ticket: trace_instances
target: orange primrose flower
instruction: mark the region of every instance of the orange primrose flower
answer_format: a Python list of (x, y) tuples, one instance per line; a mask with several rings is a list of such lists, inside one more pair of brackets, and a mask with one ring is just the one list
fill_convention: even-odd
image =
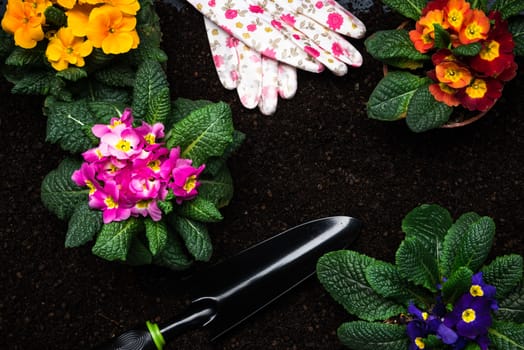
[(457, 89), (462, 88), (469, 85), (473, 77), (471, 73), (467, 68), (460, 65), (456, 62), (450, 61), (444, 61), (436, 66), (435, 69), (436, 77), (439, 82), (446, 84), (452, 88)]
[(7, 5), (6, 11), (1, 23), (2, 29), (7, 32), (13, 34), (16, 45), (26, 49), (34, 48), (39, 40), (44, 39), (44, 33), (41, 25), (46, 21), (43, 13), (37, 11), (37, 6), (32, 3), (19, 0), (11, 0)]
[(125, 53), (138, 46), (140, 39), (135, 29), (136, 25), (136, 18), (132, 16), (126, 16), (118, 9), (109, 5), (105, 5), (93, 9), (90, 14), (87, 30), (87, 36), (95, 48), (101, 48), (105, 54), (118, 54)]
[(468, 87), (460, 91), (458, 97), (462, 106), (470, 110), (485, 111), (492, 107), (495, 103), (502, 95), (503, 83), (495, 79), (489, 78), (481, 79), (476, 77)]
[(73, 35), (81, 37), (87, 35), (87, 28), (89, 20), (89, 16), (94, 6), (89, 4), (77, 4), (71, 9), (65, 12), (67, 19), (67, 26), (72, 29)]
[(449, 0), (444, 10), (445, 14), (445, 19), (451, 28), (457, 32), (459, 32), (461, 28), (465, 18), (468, 17), (471, 11), (469, 2), (462, 0)]
[(77, 1), (75, 0), (56, 0), (57, 4), (66, 9), (70, 9), (74, 7), (76, 5)]
[(111, 5), (117, 8), (123, 12), (124, 14), (131, 15), (136, 15), (136, 14), (140, 8), (140, 3), (136, 0), (104, 0), (104, 3)]
[(431, 33), (431, 36), (434, 37), (434, 25), (440, 25), (443, 29), (447, 29), (449, 27), (448, 23), (444, 19), (444, 12), (441, 10), (431, 10), (416, 23), (420, 24), (424, 28), (424, 32)]
[(53, 67), (58, 71), (60, 71), (68, 68), (69, 64), (75, 65), (82, 68), (85, 64), (84, 57), (88, 56), (92, 51), (92, 43), (86, 40), (82, 37), (78, 37), (74, 35), (72, 29), (67, 27), (62, 27), (57, 32), (49, 41), (46, 51), (46, 56)]
[(424, 34), (421, 26), (417, 22), (416, 26), (417, 30), (410, 30), (409, 35), (411, 41), (414, 45), (415, 49), (421, 53), (425, 53), (432, 49), (434, 45), (434, 40), (429, 33)]
[(437, 101), (442, 102), (449, 106), (453, 107), (458, 106), (460, 102), (456, 95), (457, 90), (450, 87), (444, 83), (435, 83), (430, 85), (429, 86), (429, 91)]
[(462, 44), (468, 44), (484, 40), (487, 38), (490, 27), (490, 23), (489, 19), (484, 12), (480, 10), (474, 9), (469, 13), (465, 19), (462, 27), (459, 33), (459, 39)]

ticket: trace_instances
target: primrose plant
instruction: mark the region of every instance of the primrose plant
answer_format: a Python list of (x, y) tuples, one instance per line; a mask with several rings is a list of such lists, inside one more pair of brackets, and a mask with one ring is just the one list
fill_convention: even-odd
[(348, 250), (330, 252), (318, 260), (317, 275), (322, 284), (335, 300), (342, 304), (349, 313), (356, 316), (359, 320), (343, 323), (338, 330), (338, 337), (348, 348), (361, 350), (382, 349), (394, 350), (445, 349), (465, 350), (510, 349), (524, 349), (524, 303), (523, 262), (522, 256), (514, 254), (497, 257), (488, 264), (484, 264), (489, 254), (495, 234), (495, 224), (491, 218), (471, 212), (462, 215), (454, 222), (447, 210), (437, 205), (421, 205), (410, 212), (402, 221), (402, 229), (406, 236), (396, 252), (395, 264), (382, 261)]
[(82, 154), (82, 160), (74, 158), (65, 159), (58, 168), (47, 175), (42, 184), (41, 194), (44, 204), (61, 219), (69, 220), (65, 243), (66, 247), (77, 247), (94, 239), (93, 253), (108, 260), (117, 260), (132, 264), (158, 264), (174, 269), (187, 268), (193, 260), (206, 261), (212, 256), (212, 245), (206, 223), (221, 221), (222, 217), (219, 209), (229, 203), (233, 193), (232, 179), (225, 162), (227, 157), (242, 143), (243, 134), (234, 130), (230, 108), (223, 102), (215, 103), (182, 99), (171, 101), (167, 80), (159, 62), (146, 60), (138, 69), (134, 86), (132, 108), (119, 109), (121, 102), (81, 100), (71, 102), (47, 101), (47, 108), (53, 111), (49, 113), (47, 139), (57, 143), (70, 152)]
[(524, 54), (524, 16), (520, 15), (524, 8), (524, 0), (507, 1), (499, 0), (489, 3), (484, 0), (438, 0), (426, 1), (384, 0), (385, 4), (414, 22), (408, 21), (397, 29), (376, 32), (365, 41), (366, 48), (373, 57), (383, 62), (388, 69), (386, 74), (373, 91), (368, 101), (367, 112), (370, 118), (387, 121), (405, 118), (408, 126), (412, 131), (419, 132), (439, 127), (463, 126), (483, 116), (500, 99), (505, 84), (516, 76), (517, 67), (515, 56)]

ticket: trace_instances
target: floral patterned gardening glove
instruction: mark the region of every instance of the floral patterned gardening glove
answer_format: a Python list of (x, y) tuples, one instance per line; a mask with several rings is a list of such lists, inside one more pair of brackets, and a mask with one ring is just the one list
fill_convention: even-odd
[(296, 68), (262, 55), (226, 32), (205, 17), (206, 29), (214, 62), (220, 81), (224, 87), (231, 90), (236, 88), (242, 104), (247, 108), (254, 108), (258, 106), (261, 112), (266, 115), (273, 114), (276, 110), (279, 97), (289, 99), (295, 95), (297, 87), (297, 79)]
[[(284, 64), (313, 72), (321, 72), (326, 67), (337, 75), (347, 74), (347, 65), (358, 67), (362, 64), (362, 55), (339, 34), (361, 39), (365, 34), (365, 26), (361, 21), (333, 0), (187, 0), (210, 21), (215, 23), (214, 28), (206, 24), (215, 62), (219, 64), (217, 71), (224, 86), (231, 89), (236, 86), (225, 84), (229, 79), (224, 72), (237, 72), (232, 75), (238, 80), (236, 87), (244, 105), (249, 108), (254, 108), (258, 103), (263, 113), (270, 114), (276, 107), (277, 98), (274, 88), (269, 89), (271, 98), (264, 98), (262, 91), (256, 89), (271, 79), (260, 79), (261, 75), (257, 71), (260, 61), (264, 63), (262, 72), (275, 72), (275, 63), (267, 58), (278, 61), (277, 66), (285, 72), (290, 72), (296, 90), (296, 73)], [(227, 37), (228, 35), (241, 41), (240, 47), (236, 46), (236, 53), (244, 51), (244, 55), (237, 55), (237, 60), (229, 48), (223, 48), (225, 42), (231, 44), (231, 40), (218, 39), (214, 37)], [(253, 50), (261, 54), (261, 59), (257, 60)], [(280, 96), (286, 96), (285, 91), (280, 91)], [(229, 69), (237, 65), (239, 70)], [(251, 61), (244, 59), (251, 56)]]

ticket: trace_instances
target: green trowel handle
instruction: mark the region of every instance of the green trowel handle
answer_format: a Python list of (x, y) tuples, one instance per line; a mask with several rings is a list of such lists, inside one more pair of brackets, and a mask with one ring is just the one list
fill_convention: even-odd
[(163, 337), (160, 332), (157, 325), (149, 322), (147, 322), (147, 327), (143, 327), (142, 329), (134, 329), (126, 332), (97, 347), (96, 350), (162, 350), (163, 346), (165, 343)]

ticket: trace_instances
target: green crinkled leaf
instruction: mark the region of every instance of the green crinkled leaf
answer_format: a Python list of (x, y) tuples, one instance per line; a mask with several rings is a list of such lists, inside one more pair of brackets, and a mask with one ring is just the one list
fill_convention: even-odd
[(127, 106), (123, 103), (114, 102), (98, 101), (92, 102), (87, 102), (88, 108), (91, 113), (95, 118), (98, 123), (105, 124), (109, 124), (111, 118), (120, 116)]
[(405, 305), (408, 305), (409, 301), (416, 301), (424, 304), (429, 297), (426, 292), (426, 291), (414, 285), (401, 276), (396, 266), (382, 261), (376, 261), (376, 262), (368, 266), (365, 271), (365, 276), (367, 281), (374, 291), (386, 298), (390, 298)]
[(515, 45), (514, 51), (515, 55), (520, 56), (524, 56), (524, 16), (517, 16), (519, 17), (511, 18), (508, 22), (509, 26), (509, 30), (512, 34)]
[(38, 46), (33, 49), (24, 49), (20, 47), (15, 47), (11, 53), (10, 53), (5, 62), (7, 65), (23, 67), (39, 65), (43, 66), (45, 54), (45, 50), (42, 46)]
[(415, 208), (405, 216), (402, 222), (402, 230), (406, 235), (407, 238), (415, 238), (425, 246), (427, 250), (429, 250), (434, 257), (437, 257), (436, 253), (439, 251), (447, 231), (453, 223), (452, 218), (448, 210), (438, 205), (432, 204), (424, 204)]
[(93, 49), (90, 55), (86, 57), (85, 62), (85, 66), (90, 67), (90, 69), (94, 71), (103, 67), (106, 66), (112, 62), (115, 57), (115, 55), (111, 54), (105, 54), (101, 48), (93, 48)]
[(415, 132), (421, 132), (440, 127), (448, 121), (450, 116), (453, 111), (453, 108), (441, 102), (437, 101), (429, 91), (429, 83), (421, 86), (414, 92), (407, 108), (406, 123), (411, 130)]
[(470, 289), (473, 273), (474, 272), (466, 267), (461, 267), (453, 272), (453, 273), (442, 286), (442, 294), (445, 302), (453, 304), (455, 300), (465, 293)]
[(14, 86), (12, 89), (12, 93), (17, 94), (17, 93), (22, 94), (49, 95), (60, 96), (63, 92), (65, 85), (65, 83), (52, 72), (48, 71), (28, 71), (20, 80), (16, 81)]
[(219, 157), (213, 157), (209, 158), (206, 162), (206, 171), (215, 176), (219, 170), (223, 167), (226, 161), (241, 145), (245, 139), (245, 134), (239, 131), (235, 130), (233, 132), (233, 141), (228, 145), (224, 151), (223, 155)]
[(116, 260), (125, 261), (133, 240), (139, 231), (141, 226), (139, 220), (132, 217), (123, 221), (115, 221), (108, 224), (104, 224), (100, 233), (92, 249), (93, 254), (110, 261)]
[(77, 81), (88, 76), (87, 71), (81, 68), (75, 67), (70, 67), (66, 69), (56, 73), (56, 76), (70, 81)]
[(461, 243), (462, 238), (470, 225), (480, 219), (480, 215), (472, 212), (461, 215), (448, 231), (443, 241), (439, 265), (441, 270), (441, 274), (446, 277), (449, 276), (452, 272), (453, 265), (458, 248)]
[(178, 146), (182, 147), (181, 157), (192, 159), (194, 166), (198, 166), (204, 163), (209, 157), (222, 155), (227, 147), (233, 140), (233, 124), (230, 107), (225, 102), (220, 102), (207, 105), (190, 113), (188, 116), (176, 123), (170, 133), (166, 138), (167, 147), (172, 148)]
[(210, 237), (206, 226), (199, 222), (182, 217), (171, 215), (169, 215), (170, 221), (178, 234), (182, 237), (188, 251), (197, 261), (208, 261), (211, 257), (213, 249)]
[(339, 303), (350, 313), (360, 318), (368, 321), (383, 320), (401, 313), (405, 311), (405, 307), (401, 305), (384, 298), (373, 290), (366, 279), (365, 272), (368, 267), (376, 262), (376, 260), (353, 251), (345, 250), (331, 252), (326, 254), (318, 260), (316, 269), (318, 278), (324, 287), (335, 300)]
[(51, 25), (55, 27), (64, 27), (67, 23), (67, 19), (66, 15), (63, 10), (57, 7), (53, 6), (47, 6), (44, 12), (45, 20), (46, 25)]
[(59, 165), (57, 169), (51, 171), (44, 179), (41, 186), (41, 198), (45, 207), (52, 212), (59, 218), (63, 220), (69, 219), (75, 210), (76, 206), (83, 201), (87, 201), (88, 194), (89, 190), (78, 187), (71, 179), (71, 176), (74, 171), (80, 168), (81, 162), (70, 158), (65, 158)]
[(204, 222), (217, 222), (223, 219), (222, 215), (216, 207), (211, 201), (198, 197), (193, 200), (184, 202), (178, 209), (177, 212), (180, 215), (193, 220)]
[(496, 300), (502, 300), (518, 286), (522, 279), (523, 273), (523, 259), (520, 255), (512, 254), (498, 257), (488, 265), (483, 267), (481, 270), (483, 273), (483, 278), (485, 282), (496, 287)]
[(440, 281), (438, 267), (434, 253), (429, 251), (424, 243), (415, 237), (406, 238), (400, 245), (396, 253), (396, 264), (400, 273), (403, 277), (417, 285), (422, 286), (435, 293), (437, 285)]
[(136, 71), (132, 68), (126, 65), (115, 65), (113, 66), (99, 70), (93, 73), (94, 78), (104, 84), (109, 86), (122, 87), (133, 87), (135, 83), (135, 79)]
[(509, 321), (519, 323), (524, 323), (524, 283), (520, 282), (522, 283), (511, 293), (503, 299), (498, 301), (499, 308), (495, 315), (496, 318), (500, 320)]
[(438, 24), (433, 24), (434, 30), (434, 44), (435, 48), (448, 48), (448, 46), (450, 42), (450, 36), (449, 32), (445, 30), (442, 26)]
[(208, 178), (201, 178), (200, 181), (201, 185), (198, 189), (199, 197), (211, 201), (217, 208), (221, 208), (229, 204), (234, 192), (233, 185), (233, 180), (229, 170), (224, 163), (223, 166), (216, 172), (215, 176)]
[(524, 11), (524, 1), (520, 0), (496, 0), (492, 6), (492, 10), (498, 10), (501, 14), (503, 19), (506, 19), (512, 16), (518, 15), (520, 12)]
[(127, 254), (126, 261), (127, 264), (135, 266), (146, 265), (151, 264), (152, 260), (152, 255), (150, 251), (146, 247), (139, 239), (135, 237), (132, 241), (130, 248)]
[(389, 65), (401, 68), (413, 67), (417, 68), (421, 66), (423, 62), (429, 60), (429, 56), (421, 53), (415, 49), (407, 31), (402, 29), (403, 30), (386, 30), (376, 32), (365, 40), (365, 45), (368, 52), (376, 59)]
[(175, 235), (168, 231), (166, 243), (164, 247), (153, 259), (153, 263), (157, 265), (164, 266), (174, 270), (181, 270), (186, 269), (193, 263), (187, 256), (184, 250), (182, 243), (177, 239)]
[(65, 246), (69, 248), (73, 247), (77, 247), (82, 245), (93, 239), (93, 238), (100, 230), (103, 224), (101, 211), (91, 209), (88, 204), (87, 197), (84, 201), (80, 202), (76, 207), (68, 223), (68, 229), (65, 240)]
[(398, 72), (392, 71), (387, 74), (377, 85), (370, 96), (367, 105), (367, 113), (369, 118), (387, 121), (393, 121), (405, 117), (408, 109), (408, 105), (413, 95), (418, 88), (428, 82), (427, 78), (421, 78), (413, 74), (406, 72)]
[(9, 34), (1, 29), (0, 34), (0, 58), (3, 59), (9, 55), (15, 48), (14, 39), (13, 35)]
[(466, 45), (461, 45), (457, 47), (452, 50), (452, 53), (457, 56), (470, 56), (468, 57), (476, 56), (480, 51), (482, 47), (481, 43), (476, 42), (478, 43), (473, 43)]
[(405, 17), (415, 20), (418, 20), (421, 16), (422, 9), (426, 6), (427, 2), (426, 0), (412, 0), (408, 1), (398, 0), (383, 0), (384, 4), (385, 4), (392, 9), (396, 11)]
[(151, 124), (158, 122), (163, 122), (170, 112), (171, 103), (169, 93), (169, 86), (166, 76), (159, 63), (155, 61), (146, 61), (139, 66), (136, 75), (133, 97), (133, 115), (146, 121)]
[(212, 103), (211, 101), (205, 100), (194, 100), (183, 98), (178, 98), (172, 102), (171, 112), (173, 123), (178, 121), (189, 115), (192, 112)]
[(89, 95), (85, 95), (82, 97), (86, 97), (88, 101), (93, 102), (109, 102), (119, 104), (124, 104), (125, 106), (129, 106), (131, 102), (131, 98), (130, 93), (127, 89), (111, 86), (106, 85), (98, 81), (90, 80), (89, 83)]
[(492, 244), (495, 232), (495, 223), (490, 217), (482, 217), (478, 220), (469, 226), (462, 239), (458, 247), (452, 270), (453, 272), (461, 266), (467, 267), (473, 271), (477, 271), (482, 265), (486, 259), (491, 249)]
[(488, 335), (491, 343), (489, 348), (493, 347), (498, 350), (513, 350), (524, 349), (524, 324), (519, 324), (508, 322), (495, 321), (492, 326), (488, 330)]
[(409, 340), (406, 331), (406, 327), (397, 325), (381, 323), (373, 323), (361, 321), (345, 322), (338, 328), (337, 333), (338, 337), (343, 344), (350, 349), (359, 350), (374, 350), (378, 349), (397, 350), (406, 350), (409, 345)]
[(89, 135), (91, 126), (98, 120), (91, 114), (87, 104), (85, 100), (81, 100), (72, 102), (58, 102), (54, 97), (49, 97), (45, 100), (44, 107), (44, 114), (48, 117), (47, 124), (47, 130), (46, 141), (53, 143), (58, 143), (65, 150), (75, 153), (80, 153), (94, 146)]
[(149, 249), (153, 255), (157, 255), (164, 247), (167, 241), (167, 224), (163, 221), (154, 221), (148, 218), (144, 220), (146, 237), (148, 241)]

